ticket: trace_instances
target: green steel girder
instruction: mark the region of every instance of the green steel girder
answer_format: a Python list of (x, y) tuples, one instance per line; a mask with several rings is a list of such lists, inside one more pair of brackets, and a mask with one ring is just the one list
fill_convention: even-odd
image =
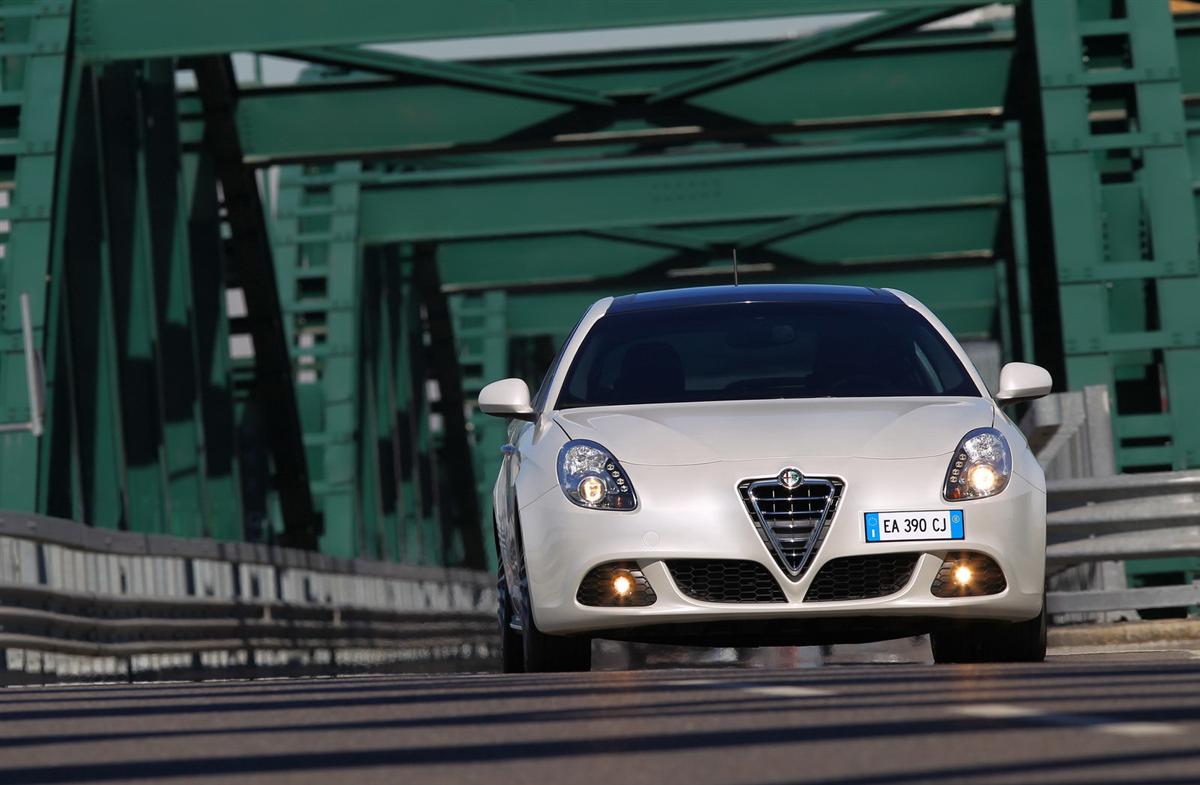
[(943, 8), (894, 11), (869, 17), (862, 21), (774, 46), (762, 52), (741, 57), (664, 86), (649, 100), (653, 103), (683, 99), (810, 59), (818, 57), (834, 50), (846, 48), (901, 31), (914, 28), (969, 9), (968, 5)]
[(331, 171), (351, 176), (329, 189), (309, 190), (299, 167), (288, 167), (280, 172), (278, 206), (291, 208), (303, 217), (276, 220), (273, 249), (276, 276), (290, 355), (294, 361), (295, 388), (304, 409), (301, 417), (314, 502), (324, 518), (320, 544), (321, 551), (349, 559), (359, 554), (378, 558), (381, 549), (377, 518), (364, 514), (374, 503), (361, 498), (363, 467), (357, 441), (363, 430), (359, 307), (365, 296), (362, 286), (362, 260), (356, 235), (358, 186), (353, 177), (361, 170), (358, 161), (336, 163)]
[[(629, 101), (612, 110), (572, 109), (562, 103), (479, 89), (365, 79), (331, 80), (289, 87), (242, 91), (238, 107), (238, 125), (248, 160), (260, 164), (357, 156), (438, 156), (451, 151), (527, 150), (651, 142), (667, 128), (670, 143), (805, 131), (818, 132), (858, 125), (961, 121), (987, 122), (1002, 111), (1012, 49), (1010, 36), (979, 33), (952, 37), (922, 36), (864, 44), (848, 52), (840, 51), (690, 97), (690, 109), (671, 103), (651, 106)], [(709, 67), (714, 58), (699, 51), (681, 54), (687, 66), (662, 58), (625, 70), (628, 55), (562, 61), (556, 80), (566, 87), (621, 96), (652, 93), (669, 73), (681, 78)]]
[(673, 156), (655, 159), (604, 161), (568, 165), (375, 176), (363, 191), (361, 232), (365, 242), (382, 243), (424, 239), (443, 240), (789, 217), (807, 214), (904, 207), (930, 202), (972, 202), (1004, 193), (1004, 135), (987, 132), (978, 136), (827, 148), (787, 148)]
[[(37, 13), (22, 17), (23, 8), (4, 9), (13, 15), (3, 20), (4, 41), (12, 53), (4, 58), (2, 75), (12, 139), (0, 146), (0, 169), (7, 173), (9, 203), (2, 216), (11, 222), (7, 230), (5, 256), (0, 271), (0, 334), (0, 422), (15, 426), (0, 434), (0, 506), (18, 509), (34, 509), (49, 485), (46, 441), (57, 437), (61, 441), (65, 423), (50, 427), (45, 435), (15, 425), (33, 422), (34, 414), (22, 334), (21, 295), (28, 296), (34, 348), (56, 345), (55, 327), (47, 318), (63, 307), (57, 293), (47, 296), (46, 278), (61, 262), (62, 228), (52, 220), (65, 201), (57, 161), (59, 152), (62, 102), (67, 92), (78, 95), (78, 75), (68, 71), (67, 45), (70, 17), (69, 2), (50, 7), (35, 6)], [(62, 140), (70, 146), (75, 131), (71, 128)], [(46, 384), (53, 408), (54, 382)]]
[(526, 128), (565, 114), (570, 109), (561, 103), (443, 85), (395, 85), (385, 82), (362, 82), (357, 84), (326, 87), (248, 90), (241, 94), (237, 110), (237, 122), (247, 161), (259, 165), (302, 160), (318, 160), (347, 157), (379, 157), (400, 154), (434, 154), (456, 146), (487, 147)]
[(320, 0), (299, 5), (292, 0), (211, 0), (206, 3), (163, 3), (156, 0), (78, 0), (78, 52), (91, 61), (233, 53), (239, 51), (277, 51), (308, 47), (612, 28), (775, 17), (800, 14), (957, 7), (963, 4), (954, 0), (738, 0), (657, 0), (653, 2), (598, 0), (524, 0), (519, 3), (498, 3), (493, 0), (459, 0), (442, 3), (395, 2), (391, 0)]
[[(635, 285), (654, 288), (704, 282), (727, 272), (731, 249), (737, 247), (742, 264), (753, 275), (782, 281), (793, 275), (816, 276), (841, 274), (840, 267), (852, 266), (861, 272), (868, 270), (888, 271), (899, 265), (916, 268), (989, 263), (988, 249), (994, 244), (1003, 201), (997, 196), (974, 203), (928, 204), (921, 207), (834, 216), (822, 215), (770, 222), (748, 232), (745, 224), (712, 224), (668, 231), (649, 229), (592, 230), (581, 234), (490, 239), (442, 244), (440, 260), (445, 290), (452, 292), (499, 290), (559, 292), (582, 289), (600, 292), (606, 287), (627, 288)], [(753, 272), (766, 264), (770, 272)], [(719, 270), (704, 267), (719, 262)]]
[(1068, 382), (1073, 386), (1107, 384), (1113, 396), (1118, 468), (1180, 468), (1200, 464), (1200, 428), (1189, 408), (1200, 390), (1200, 321), (1194, 304), (1200, 296), (1200, 260), (1191, 156), (1184, 115), (1179, 53), (1195, 43), (1179, 33), (1166, 4), (1129, 3), (1121, 14), (1116, 7), (1073, 0), (1050, 0), (1029, 5), (1036, 46), (1044, 147), (1055, 265), (1062, 318), (1062, 341)]

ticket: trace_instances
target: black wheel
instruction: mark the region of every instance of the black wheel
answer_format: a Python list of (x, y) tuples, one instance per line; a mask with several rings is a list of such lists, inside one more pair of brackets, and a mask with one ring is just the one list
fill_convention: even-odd
[(525, 672), (522, 633), (512, 627), (513, 615), (512, 601), (507, 585), (507, 580), (502, 566), (499, 571), (498, 584), (498, 618), (499, 622), (502, 665), (503, 673), (520, 673)]
[(1046, 652), (1046, 615), (1044, 607), (1037, 617), (1023, 622), (997, 622), (969, 621), (948, 626), (930, 633), (934, 660), (938, 663), (1031, 662), (1043, 662)]
[(591, 641), (589, 637), (568, 637), (548, 635), (538, 630), (530, 614), (522, 620), (523, 626), (522, 634), (525, 671), (530, 673), (547, 672), (585, 672), (591, 670)]

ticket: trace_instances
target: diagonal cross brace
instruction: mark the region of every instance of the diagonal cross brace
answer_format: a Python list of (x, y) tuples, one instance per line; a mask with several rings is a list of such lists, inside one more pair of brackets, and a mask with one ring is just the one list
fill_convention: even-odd
[(237, 98), (237, 89), (228, 55), (196, 58), (192, 63), (205, 118), (205, 144), (214, 161), (231, 230), (230, 250), (247, 303), (247, 316), (255, 352), (255, 397), (260, 403), (266, 421), (285, 528), (283, 545), (314, 550), (317, 544), (318, 522), (312, 500), (291, 362), (284, 327), (269, 238), (254, 169), (243, 163), (243, 154), (234, 117)]
[(859, 44), (900, 31), (916, 27), (970, 10), (974, 5), (896, 11), (878, 14), (860, 22), (784, 43), (766, 50), (721, 63), (684, 79), (666, 85), (647, 102), (652, 104), (684, 99), (810, 59), (835, 50)]
[(442, 61), (353, 47), (323, 47), (293, 50), (277, 53), (283, 56), (389, 76), (417, 77), (429, 81), (502, 93), (529, 98), (581, 105), (606, 106), (615, 105), (612, 100), (594, 91), (568, 85), (549, 79), (454, 62)]

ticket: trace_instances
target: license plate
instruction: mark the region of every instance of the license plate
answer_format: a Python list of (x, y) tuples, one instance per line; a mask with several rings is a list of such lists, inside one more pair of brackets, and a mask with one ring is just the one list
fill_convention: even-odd
[(866, 538), (868, 542), (887, 542), (929, 540), (964, 540), (964, 513), (960, 510), (922, 511), (874, 512), (865, 513)]

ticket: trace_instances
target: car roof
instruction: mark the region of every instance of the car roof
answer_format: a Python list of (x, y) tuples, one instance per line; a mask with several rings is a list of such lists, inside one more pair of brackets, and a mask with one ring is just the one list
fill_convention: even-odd
[(795, 284), (758, 284), (754, 285), (731, 285), (685, 288), (632, 294), (615, 297), (607, 310), (609, 314), (638, 311), (706, 305), (763, 302), (787, 302), (791, 303), (822, 302), (903, 304), (900, 299), (887, 290), (858, 286)]

